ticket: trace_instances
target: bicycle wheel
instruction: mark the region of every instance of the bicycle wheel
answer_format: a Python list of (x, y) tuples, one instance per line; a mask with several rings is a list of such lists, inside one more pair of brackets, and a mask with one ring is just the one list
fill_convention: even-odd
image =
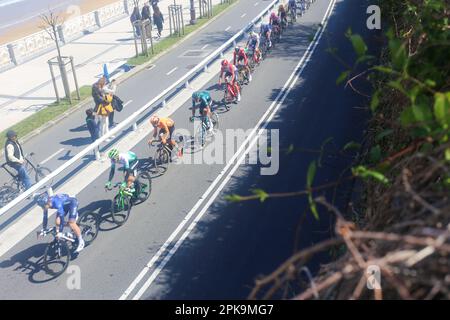
[(99, 228), (99, 223), (98, 218), (96, 214), (91, 212), (85, 212), (79, 216), (77, 223), (80, 227), (82, 236), (85, 242), (86, 247), (87, 246), (93, 242), (96, 238), (98, 234)]
[(35, 177), (35, 181), (38, 182), (42, 179), (49, 175), (51, 172), (51, 170), (45, 167), (37, 167), (36, 170)]
[(149, 197), (151, 193), (152, 187), (152, 180), (149, 172), (147, 171), (142, 171), (141, 173), (140, 171), (138, 178), (135, 183), (135, 187), (137, 196), (133, 201), (133, 205), (139, 204), (145, 202)]
[(114, 197), (111, 210), (111, 214), (114, 222), (118, 225), (122, 225), (128, 220), (131, 210), (132, 206), (131, 202), (129, 198), (120, 194), (119, 194)]
[(55, 239), (55, 240), (49, 243), (46, 248), (44, 254), (43, 267), (46, 272), (50, 275), (56, 277), (64, 273), (68, 266), (70, 262), (70, 256), (71, 254), (67, 242), (63, 240), (59, 240)]
[(203, 148), (206, 143), (206, 138), (207, 132), (205, 124), (202, 121), (201, 125), (199, 125), (196, 131), (195, 138), (194, 140), (196, 144), (202, 148)]
[(166, 148), (162, 147), (158, 147), (155, 153), (154, 160), (154, 164), (155, 170), (156, 170), (160, 173), (164, 173), (168, 170), (170, 159), (170, 155)]
[(4, 185), (6, 186), (1, 187), (0, 190), (0, 208), (6, 205), (13, 200), (18, 196), (19, 192), (18, 190), (10, 186)]
[(223, 102), (226, 109), (228, 112), (230, 109), (230, 105), (231, 101), (230, 97), (231, 93), (230, 95), (228, 88), (228, 86), (227, 84), (224, 91), (224, 95)]

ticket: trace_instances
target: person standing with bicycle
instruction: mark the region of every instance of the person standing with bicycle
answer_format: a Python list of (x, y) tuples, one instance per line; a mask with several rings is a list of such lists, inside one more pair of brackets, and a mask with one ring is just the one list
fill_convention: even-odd
[(208, 131), (211, 133), (213, 132), (213, 127), (210, 116), (211, 116), (211, 111), (212, 99), (208, 91), (195, 91), (192, 96), (192, 116), (189, 121), (194, 122), (196, 106), (198, 106), (200, 116), (203, 117)]
[(10, 129), (6, 134), (7, 140), (5, 144), (5, 156), (7, 165), (11, 167), (17, 171), (19, 179), (23, 184), (26, 190), (30, 188), (32, 184), (29, 176), (26, 170), (24, 165), (26, 160), (24, 156), (23, 150), (21, 145), (18, 141), (16, 132)]
[(65, 224), (65, 216), (68, 216), (68, 224), (76, 236), (78, 241), (78, 245), (75, 251), (78, 253), (84, 249), (85, 243), (82, 237), (80, 228), (77, 224), (78, 214), (78, 201), (75, 197), (71, 197), (66, 194), (59, 194), (50, 196), (47, 192), (37, 197), (36, 202), (43, 210), (43, 228), (41, 231), (41, 235), (47, 230), (48, 220), (48, 209), (57, 209), (55, 225), (58, 231), (56, 238), (61, 238)]

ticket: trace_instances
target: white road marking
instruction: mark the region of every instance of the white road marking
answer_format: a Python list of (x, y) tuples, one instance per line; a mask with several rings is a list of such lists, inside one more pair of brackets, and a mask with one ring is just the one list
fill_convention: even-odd
[[(198, 222), (218, 195), (226, 185), (245, 157), (274, 116), (296, 83), (310, 59), (318, 44), (328, 23), (328, 19), (336, 0), (332, 0), (329, 5), (321, 24), (323, 27), (317, 31), (313, 40), (291, 75), (274, 101), (235, 154), (233, 156), (225, 167), (196, 204), (164, 244), (153, 257), (119, 299), (123, 300), (127, 298), (152, 267), (155, 262), (160, 258), (163, 253), (194, 213), (201, 205), (228, 170), (234, 163), (234, 166), (203, 208), (164, 259), (155, 269), (148, 279), (133, 298), (133, 300), (139, 299), (145, 292), (163, 269), (173, 255), (174, 255), (185, 239), (195, 227)], [(235, 164), (236, 159), (241, 153), (242, 149), (247, 145), (250, 140), (253, 140)], [(264, 121), (266, 121), (262, 127), (258, 129)], [(256, 131), (258, 131), (257, 135), (253, 138)], [(269, 118), (265, 120), (268, 114)]]
[(254, 6), (258, 6), (259, 4), (259, 2), (256, 2), (254, 5)]
[(241, 18), (243, 18), (248, 14), (244, 13), (245, 14), (241, 15)]
[(210, 44), (207, 44), (201, 48), (201, 50), (205, 50), (209, 45)]
[(61, 149), (57, 151), (53, 154), (41, 162), (40, 165), (42, 165), (46, 163), (53, 158), (58, 154), (62, 152), (63, 150), (64, 152), (64, 148), (61, 148)]
[(132, 100), (127, 101), (126, 104), (125, 102), (123, 106), (125, 107), (134, 101)]
[(229, 26), (224, 30), (227, 31), (231, 29), (231, 26)]
[(176, 67), (174, 68), (166, 74), (168, 76), (178, 69), (178, 67)]

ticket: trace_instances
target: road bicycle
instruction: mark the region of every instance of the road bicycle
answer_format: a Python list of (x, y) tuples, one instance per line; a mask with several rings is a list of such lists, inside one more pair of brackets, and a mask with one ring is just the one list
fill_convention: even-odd
[[(56, 236), (58, 232), (56, 226), (46, 230), (36, 232), (38, 237), (45, 237), (49, 234), (53, 236), (53, 240), (48, 243), (44, 251), (43, 268), (46, 273), (52, 276), (56, 277), (65, 272), (72, 258), (75, 254), (76, 244), (78, 241), (72, 231), (64, 232), (61, 237), (57, 238)], [(80, 228), (82, 237), (85, 243), (85, 247), (89, 246), (97, 237), (99, 229), (99, 221), (97, 215), (91, 212), (82, 213), (77, 220), (77, 224)], [(68, 224), (65, 224), (64, 228), (68, 228)]]
[(246, 67), (242, 65), (239, 65), (238, 68), (238, 82), (241, 88), (245, 85), (248, 85), (250, 81), (250, 73), (248, 72)]
[(289, 22), (292, 26), (297, 20), (297, 12), (296, 8), (289, 8), (289, 14), (290, 20)]
[(142, 171), (137, 173), (134, 183), (134, 191), (132, 194), (128, 193), (127, 188), (127, 182), (118, 182), (114, 184), (111, 188), (105, 188), (108, 192), (114, 188), (118, 188), (118, 193), (114, 196), (112, 200), (111, 211), (111, 215), (113, 220), (116, 224), (120, 226), (124, 224), (128, 219), (131, 212), (132, 206), (145, 202), (149, 197), (151, 193), (152, 187), (152, 180), (149, 171)]
[[(230, 105), (232, 102), (236, 102), (237, 98), (237, 97), (234, 96), (233, 93), (236, 88), (233, 88), (231, 83), (227, 80), (226, 80), (223, 87), (224, 89), (224, 96), (222, 100), (223, 103), (227, 111), (230, 110)], [(236, 86), (239, 87), (239, 91), (240, 89), (240, 87), (238, 83), (236, 83)]]
[[(250, 49), (248, 50), (249, 54), (249, 64), (250, 70), (253, 74), (253, 72), (258, 65), (260, 64), (261, 54), (256, 53), (256, 50), (254, 49)], [(259, 54), (259, 58), (258, 56)]]
[(168, 143), (164, 143), (160, 140), (156, 140), (152, 142), (148, 145), (152, 147), (156, 146), (156, 150), (153, 158), (154, 166), (155, 170), (160, 174), (164, 174), (168, 169), (169, 165), (173, 160), (174, 157), (178, 157), (179, 154), (183, 155), (184, 149), (184, 138), (185, 137), (181, 136), (176, 139), (177, 143), (174, 147)]
[[(208, 140), (210, 138), (214, 136), (219, 127), (219, 117), (217, 113), (211, 110), (210, 119), (210, 124), (207, 123), (207, 116), (196, 116), (192, 118), (196, 119), (200, 119), (200, 123), (195, 130), (193, 142), (202, 149)], [(208, 126), (212, 124), (212, 131)]]
[[(263, 36), (261, 39), (260, 49), (261, 51), (261, 56), (262, 60), (266, 59), (267, 55), (268, 54), (270, 53), (272, 48), (273, 47), (269, 46), (269, 41), (266, 36)], [(272, 46), (273, 46), (273, 40), (272, 42)]]
[[(25, 187), (23, 183), (20, 179), (18, 174), (14, 172), (12, 168), (6, 163), (0, 166), (10, 175), (12, 179), (4, 184), (0, 189), (0, 207), (2, 207), (14, 199), (20, 194), (25, 191)], [(26, 154), (24, 164), (25, 170), (29, 176), (34, 176), (36, 184), (38, 182), (51, 173), (50, 169), (49, 169), (38, 164), (34, 164), (34, 153), (30, 153), (28, 157)]]
[(272, 44), (280, 42), (281, 38), (281, 27), (277, 25), (274, 25), (272, 31)]

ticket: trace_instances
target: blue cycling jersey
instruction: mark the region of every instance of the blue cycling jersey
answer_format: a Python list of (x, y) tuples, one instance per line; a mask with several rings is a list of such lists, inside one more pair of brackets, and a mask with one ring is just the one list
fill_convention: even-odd
[(260, 28), (261, 34), (265, 35), (268, 32), (272, 30), (272, 26), (269, 24), (262, 24)]
[[(66, 194), (59, 194), (50, 197), (50, 209), (57, 209), (56, 215), (60, 218), (60, 222), (59, 231), (62, 232), (64, 227), (64, 219), (67, 214), (69, 214), (69, 219), (76, 219), (77, 213), (78, 203), (77, 199)], [(43, 227), (46, 230), (48, 221), (48, 210), (44, 208)]]

